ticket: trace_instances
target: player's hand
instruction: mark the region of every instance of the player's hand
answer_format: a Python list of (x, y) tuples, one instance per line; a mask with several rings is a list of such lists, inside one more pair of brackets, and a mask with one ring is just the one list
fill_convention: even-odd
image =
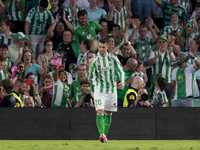
[(41, 61), (44, 62), (45, 62), (45, 60), (44, 56), (40, 56)]
[(183, 29), (178, 32), (178, 36), (181, 36), (183, 31)]
[(38, 92), (39, 86), (38, 84), (35, 84), (34, 88), (36, 92)]
[(66, 12), (67, 11), (63, 10), (63, 20), (66, 20)]
[(161, 47), (159, 47), (158, 52), (158, 54), (156, 55), (160, 56), (161, 54)]
[(127, 33), (124, 34), (124, 39), (125, 41), (123, 42), (127, 43), (128, 42), (129, 34)]
[(120, 90), (123, 90), (124, 88), (124, 84), (120, 82), (120, 83), (117, 84), (117, 88)]
[(128, 25), (132, 23), (132, 19), (128, 18), (126, 20), (126, 24)]
[(146, 73), (146, 68), (143, 66), (141, 70), (143, 73)]
[(58, 12), (55, 19), (58, 24), (59, 21), (59, 14)]
[(83, 103), (84, 101), (84, 96), (81, 96), (80, 102)]
[(191, 59), (192, 57), (194, 60), (195, 56), (192, 54), (194, 53), (189, 53)]
[(110, 0), (107, 1), (110, 8), (113, 9), (114, 9), (114, 3), (111, 3)]
[(193, 24), (195, 25), (195, 29), (197, 27), (197, 23), (194, 17), (193, 19)]
[(22, 53), (19, 53), (18, 55), (18, 59), (21, 60), (22, 56)]

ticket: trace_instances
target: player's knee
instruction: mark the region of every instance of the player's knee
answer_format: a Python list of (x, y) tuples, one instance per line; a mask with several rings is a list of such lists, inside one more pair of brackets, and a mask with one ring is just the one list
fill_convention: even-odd
[(100, 109), (96, 111), (98, 112), (96, 113), (100, 114), (104, 114), (104, 110), (102, 109)]
[(104, 112), (108, 115), (111, 115), (113, 113), (110, 111), (106, 111)]

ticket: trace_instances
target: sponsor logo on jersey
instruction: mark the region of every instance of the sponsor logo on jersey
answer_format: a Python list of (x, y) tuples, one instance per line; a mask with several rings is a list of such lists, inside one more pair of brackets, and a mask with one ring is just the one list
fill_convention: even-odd
[(111, 67), (104, 67), (102, 68), (97, 68), (98, 71), (102, 71), (111, 70), (113, 68)]

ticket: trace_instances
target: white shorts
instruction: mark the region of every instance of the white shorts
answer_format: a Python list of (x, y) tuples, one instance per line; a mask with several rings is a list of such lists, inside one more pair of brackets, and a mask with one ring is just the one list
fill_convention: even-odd
[(106, 111), (117, 112), (117, 92), (113, 93), (106, 93), (94, 92), (94, 102), (96, 110), (102, 109)]

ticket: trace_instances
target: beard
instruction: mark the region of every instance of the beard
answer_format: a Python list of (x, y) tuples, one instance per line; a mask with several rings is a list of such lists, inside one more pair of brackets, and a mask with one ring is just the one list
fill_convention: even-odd
[(19, 94), (23, 95), (24, 93), (24, 92), (21, 88), (20, 86), (19, 90)]

